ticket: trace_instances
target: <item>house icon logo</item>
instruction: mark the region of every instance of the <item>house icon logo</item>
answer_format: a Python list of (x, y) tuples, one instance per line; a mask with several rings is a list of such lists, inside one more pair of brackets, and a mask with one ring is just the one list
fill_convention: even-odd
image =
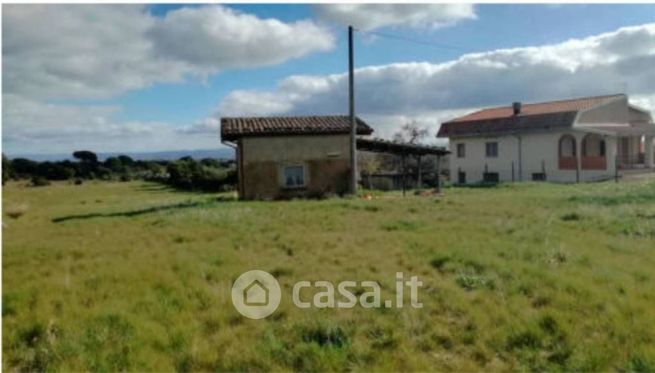
[(249, 306), (266, 306), (269, 302), (269, 290), (263, 283), (256, 279), (249, 285), (243, 290), (244, 303)]
[(279, 305), (281, 298), (281, 290), (279, 284), (275, 278), (267, 272), (259, 270), (252, 270), (242, 274), (237, 278), (232, 287), (232, 301), (234, 306), (237, 311), (248, 318), (257, 319), (261, 319), (267, 317), (275, 311)]

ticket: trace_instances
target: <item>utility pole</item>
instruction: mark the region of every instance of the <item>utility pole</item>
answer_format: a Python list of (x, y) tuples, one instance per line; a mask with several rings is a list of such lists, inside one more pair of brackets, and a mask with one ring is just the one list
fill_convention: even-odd
[(353, 44), (353, 27), (349, 25), (348, 30), (349, 52), (349, 111), (351, 131), (350, 132), (350, 145), (351, 167), (351, 174), (350, 187), (351, 193), (355, 195), (357, 192), (357, 152), (356, 145), (357, 125), (355, 116), (354, 97), (354, 67)]

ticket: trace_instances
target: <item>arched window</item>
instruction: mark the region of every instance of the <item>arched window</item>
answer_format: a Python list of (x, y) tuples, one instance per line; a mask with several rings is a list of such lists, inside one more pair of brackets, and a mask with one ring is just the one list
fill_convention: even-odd
[(576, 156), (577, 152), (576, 147), (576, 141), (574, 137), (570, 134), (562, 135), (559, 141), (558, 153), (559, 159), (559, 168), (562, 169), (572, 170), (577, 168), (577, 161)]
[(605, 141), (599, 135), (595, 134), (588, 134), (583, 138), (582, 145), (582, 156), (591, 157), (601, 157), (605, 156)]
[(586, 134), (582, 141), (582, 153), (581, 166), (583, 170), (603, 170), (607, 168), (607, 164), (605, 155), (606, 151), (605, 140), (600, 136), (596, 134)]
[(561, 137), (559, 143), (559, 157), (576, 157), (576, 143), (575, 139), (572, 135), (566, 134)]

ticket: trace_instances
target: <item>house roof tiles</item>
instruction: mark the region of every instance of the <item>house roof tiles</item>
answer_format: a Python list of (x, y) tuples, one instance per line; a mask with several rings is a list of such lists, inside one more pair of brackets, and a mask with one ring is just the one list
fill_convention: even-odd
[[(335, 116), (300, 116), (278, 117), (227, 117), (221, 118), (221, 139), (224, 141), (232, 141), (242, 137), (257, 136), (314, 135), (337, 134), (345, 134), (350, 132), (350, 120), (349, 116)], [(367, 124), (359, 118), (356, 118), (357, 124), (357, 133), (361, 135), (370, 135), (374, 130)]]
[(438, 137), (447, 137), (466, 136), (542, 130), (571, 126), (574, 122), (578, 112), (612, 101), (625, 96), (620, 94), (616, 95), (599, 96), (521, 105), (521, 110), (518, 115), (514, 115), (513, 106), (508, 106), (485, 109), (443, 123), (438, 133)]

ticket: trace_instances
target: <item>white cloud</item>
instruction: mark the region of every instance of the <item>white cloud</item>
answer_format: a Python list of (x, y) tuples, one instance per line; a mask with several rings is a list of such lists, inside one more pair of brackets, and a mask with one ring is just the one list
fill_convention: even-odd
[(318, 14), (324, 19), (344, 25), (351, 25), (358, 29), (369, 30), (390, 26), (406, 26), (418, 28), (436, 28), (450, 26), (464, 20), (477, 18), (473, 4), (356, 4), (342, 3), (340, 4), (326, 4), (316, 5)]
[[(623, 28), (616, 31), (582, 39), (576, 39), (557, 44), (534, 47), (508, 49), (464, 55), (457, 60), (441, 63), (418, 62), (365, 67), (355, 70), (357, 112), (364, 117), (368, 115), (385, 116), (392, 118), (400, 116), (421, 117), (445, 110), (473, 108), (496, 105), (506, 105), (517, 100), (526, 102), (621, 92), (625, 90), (633, 98), (655, 110), (649, 97), (654, 97), (655, 77), (655, 24)], [(314, 114), (347, 113), (347, 74), (323, 76), (292, 76), (281, 81), (273, 91), (249, 90), (234, 91), (218, 104), (218, 112), (223, 115)]]
[[(328, 30), (308, 20), (286, 23), (273, 19), (263, 19), (219, 6), (185, 7), (168, 12), (164, 18), (152, 16), (147, 7), (138, 5), (13, 5), (3, 5), (3, 142), (12, 152), (46, 151), (75, 146), (83, 141), (99, 146), (98, 151), (121, 146), (139, 146), (142, 150), (152, 144), (158, 149), (178, 148), (187, 138), (199, 138), (190, 132), (182, 136), (173, 126), (162, 123), (118, 122), (113, 119), (120, 108), (110, 105), (52, 104), (64, 100), (98, 100), (114, 98), (126, 92), (145, 88), (157, 83), (181, 82), (194, 77), (202, 78), (225, 69), (273, 65), (314, 52), (326, 51), (333, 47), (334, 38)], [(204, 139), (193, 148), (210, 144)], [(162, 140), (158, 144), (148, 137)], [(216, 146), (216, 138), (210, 146)]]
[(196, 8), (182, 8), (171, 11), (162, 19), (150, 15), (144, 6), (130, 5), (5, 5), (3, 9), (3, 74), (5, 91), (31, 98), (62, 99), (66, 98), (81, 99), (106, 98), (161, 82), (178, 82), (189, 76), (205, 75), (229, 68), (261, 66), (275, 64), (313, 52), (330, 50), (334, 43), (333, 36), (326, 30), (309, 21), (285, 23), (272, 19), (262, 19), (220, 6), (207, 6)]
[(428, 144), (443, 145), (448, 141), (441, 139), (437, 139), (436, 136), (440, 123), (452, 118), (463, 115), (477, 109), (478, 108), (467, 108), (465, 109), (442, 110), (428, 111), (413, 115), (408, 115), (396, 114), (398, 115), (362, 114), (358, 116), (366, 122), (374, 126), (375, 131), (373, 135), (374, 137), (386, 139), (392, 139), (394, 135), (402, 125), (413, 122), (420, 126), (428, 129), (428, 137), (422, 141)]
[(143, 7), (130, 5), (118, 6), (92, 5), (4, 5), (3, 10), (3, 72), (5, 92), (23, 95), (32, 99), (83, 99), (106, 98), (128, 91), (145, 87), (157, 81), (168, 82), (181, 80), (185, 67), (176, 62), (152, 58), (152, 43), (143, 36), (154, 23)]
[(217, 118), (211, 117), (206, 117), (208, 118), (201, 119), (190, 125), (182, 127), (176, 130), (181, 134), (212, 134), (218, 136), (219, 131), (220, 127), (220, 122)]
[(255, 16), (240, 13), (228, 8), (217, 6), (196, 8), (184, 8), (168, 13), (164, 19), (156, 23), (149, 33), (153, 40), (157, 53), (212, 71), (225, 68), (233, 68), (254, 67), (279, 63), (291, 58), (300, 57), (312, 52), (330, 50), (334, 44), (334, 37), (324, 29), (307, 20), (290, 23), (284, 23), (275, 19), (260, 19)]
[(3, 100), (4, 116), (10, 119), (3, 122), (3, 151), (11, 155), (30, 153), (68, 153), (82, 148), (105, 152), (131, 151), (135, 152), (169, 150), (208, 149), (219, 147), (218, 129), (218, 121), (212, 117), (194, 124), (192, 129), (177, 128), (167, 123), (134, 121), (120, 122), (113, 119), (120, 111), (120, 107), (108, 105), (83, 106), (79, 105), (52, 105), (24, 99), (15, 95), (4, 95)]

